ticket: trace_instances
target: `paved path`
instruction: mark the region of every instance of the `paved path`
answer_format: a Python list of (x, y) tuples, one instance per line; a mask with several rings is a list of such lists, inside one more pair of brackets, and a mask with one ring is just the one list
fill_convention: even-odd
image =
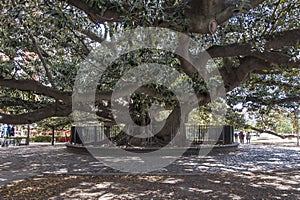
[[(67, 152), (64, 146), (31, 146), (27, 147), (16, 147), (0, 148), (0, 185), (6, 184), (12, 181), (22, 179), (44, 173), (71, 174), (102, 174), (106, 175), (116, 173), (116, 171), (110, 168), (105, 166), (91, 156), (87, 155), (80, 155)], [(285, 169), (296, 168), (300, 169), (300, 148), (282, 147), (267, 145), (241, 145), (237, 151), (224, 155), (201, 157), (194, 156), (188, 157), (183, 157), (179, 159), (174, 163), (165, 168), (152, 173), (157, 174), (194, 174), (205, 173), (234, 172), (258, 171), (283, 170)]]

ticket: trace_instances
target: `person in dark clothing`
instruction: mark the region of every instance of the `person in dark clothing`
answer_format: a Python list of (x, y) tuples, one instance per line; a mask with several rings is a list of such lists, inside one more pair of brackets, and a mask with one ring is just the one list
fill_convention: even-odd
[(10, 125), (7, 125), (7, 132), (6, 136), (9, 137), (11, 136), (11, 129)]
[(249, 132), (247, 132), (246, 137), (247, 144), (250, 144), (251, 136)]
[(244, 135), (243, 131), (240, 131), (239, 135), (240, 143), (244, 144), (244, 139), (245, 135)]
[(238, 142), (238, 136), (239, 136), (237, 132), (235, 134), (234, 132), (235, 142)]
[(10, 136), (15, 136), (15, 129), (13, 125), (12, 124), (10, 131)]

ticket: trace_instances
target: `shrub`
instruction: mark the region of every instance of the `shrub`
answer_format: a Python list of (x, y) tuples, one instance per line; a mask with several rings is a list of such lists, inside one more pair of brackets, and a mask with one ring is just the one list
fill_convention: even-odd
[[(52, 138), (52, 136), (50, 135), (42, 135), (40, 136), (34, 136), (30, 137), (30, 141), (33, 142), (51, 142)], [(55, 136), (55, 141), (58, 142), (66, 142), (66, 140), (65, 136)], [(67, 137), (67, 140), (69, 140), (69, 137)]]

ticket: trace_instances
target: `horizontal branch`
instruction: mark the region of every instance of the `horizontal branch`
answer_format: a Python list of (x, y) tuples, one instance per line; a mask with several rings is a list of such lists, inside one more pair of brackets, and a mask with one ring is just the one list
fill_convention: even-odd
[(106, 10), (102, 13), (100, 7), (99, 9), (98, 5), (90, 6), (84, 1), (80, 0), (65, 0), (65, 2), (76, 7), (81, 10), (85, 12), (94, 23), (114, 22), (120, 22), (121, 20), (122, 13), (115, 7), (111, 5), (107, 5), (110, 7), (102, 10)]
[(226, 57), (247, 56), (264, 57), (264, 59), (274, 59), (274, 63), (276, 59), (271, 57), (283, 57), (285, 63), (291, 58), (283, 53), (275, 52), (273, 50), (281, 48), (288, 46), (293, 46), (297, 45), (300, 41), (300, 29), (294, 29), (276, 33), (272, 35), (265, 36), (261, 39), (266, 41), (264, 53), (258, 53), (252, 46), (252, 41), (245, 43), (237, 43), (226, 45), (216, 45), (212, 46), (206, 50), (212, 58), (221, 57)]
[(22, 80), (10, 79), (0, 78), (0, 86), (9, 88), (16, 89), (23, 91), (31, 91), (36, 93), (42, 95), (53, 98), (57, 100), (61, 100), (67, 103), (71, 102), (71, 93), (69, 92), (65, 92), (59, 91), (50, 87), (43, 85), (40, 83), (36, 81), (32, 80)]
[(64, 117), (70, 115), (72, 111), (72, 107), (71, 105), (67, 105), (56, 103), (47, 106), (43, 108), (35, 110), (31, 112), (19, 114), (13, 115), (15, 114), (8, 114), (0, 113), (0, 121), (1, 123), (12, 124), (31, 124), (31, 123), (40, 121), (46, 118), (53, 117)]
[(246, 129), (247, 128), (251, 129), (260, 133), (266, 133), (271, 135), (276, 136), (282, 139), (291, 138), (296, 138), (296, 136), (294, 135), (283, 135), (270, 130), (266, 130), (258, 128), (252, 126), (246, 125)]
[(279, 65), (286, 65), (293, 68), (300, 68), (300, 61), (294, 61), (293, 62), (292, 57), (289, 56), (278, 52), (264, 52), (262, 53), (257, 52), (250, 54), (251, 55), (258, 58), (263, 60), (267, 60), (268, 62), (273, 63)]
[(14, 98), (5, 96), (1, 96), (0, 99), (0, 107), (4, 108), (5, 107), (21, 107), (25, 109), (29, 109), (27, 108), (33, 109), (37, 109), (46, 105), (47, 105), (46, 103), (42, 102), (37, 102), (29, 101), (19, 98)]
[[(65, 0), (65, 2), (76, 7), (85, 12), (94, 23), (117, 22), (122, 22), (122, 19), (126, 19), (129, 14), (135, 25), (144, 26), (151, 26), (168, 28), (173, 30), (194, 33), (199, 33), (203, 34), (208, 33), (212, 33), (211, 26), (211, 22), (214, 21), (218, 24), (221, 24), (227, 21), (235, 15), (237, 10), (239, 11), (240, 9), (235, 1), (217, 1), (215, 5), (207, 5), (212, 3), (208, 1), (190, 0), (184, 0), (177, 2), (179, 3), (170, 7), (163, 4), (160, 5), (161, 9), (160, 13), (164, 13), (164, 16), (159, 16), (155, 19), (151, 20), (151, 23), (146, 23), (139, 19), (146, 17), (142, 11), (141, 15), (139, 12), (129, 12), (133, 5), (122, 3), (122, 8), (118, 5), (114, 5), (111, 1), (107, 1), (105, 4), (101, 5), (96, 2), (92, 5), (89, 5), (88, 3), (81, 0)], [(249, 10), (265, 1), (266, 0), (251, 0), (242, 9)], [(184, 13), (179, 22), (175, 20), (178, 13)], [(149, 8), (142, 8), (143, 11)], [(187, 20), (189, 24), (186, 24)]]
[(270, 35), (268, 36), (266, 36), (266, 40), (268, 40), (268, 41), (265, 46), (267, 50), (268, 49), (271, 49), (276, 50), (281, 48), (285, 46), (291, 46), (296, 44), (299, 43), (300, 39), (300, 29), (295, 29), (291, 30), (288, 30)]
[[(285, 45), (297, 45), (300, 41), (300, 37), (298, 38), (290, 37), (292, 38), (284, 38), (284, 42), (278, 43), (276, 42), (285, 35), (289, 35), (292, 33), (296, 35), (300, 33), (300, 29), (296, 29), (291, 31), (284, 31), (281, 33), (274, 34), (276, 35), (270, 39), (270, 37), (266, 37), (271, 41), (267, 41), (268, 47), (264, 52), (255, 51), (252, 47), (251, 42), (247, 43), (237, 43), (223, 46), (219, 46), (215, 45), (207, 49), (207, 51), (212, 58), (216, 58), (219, 57), (223, 58), (223, 66), (220, 70), (227, 91), (230, 91), (241, 83), (246, 81), (249, 77), (248, 75), (252, 72), (260, 72), (264, 70), (269, 70), (274, 69), (277, 65), (281, 65), (286, 66), (290, 68), (300, 68), (300, 61), (293, 61), (291, 56), (278, 52), (271, 51), (271, 49), (267, 49), (274, 46), (279, 47), (279, 44), (284, 46)], [(239, 57), (240, 62), (240, 66), (236, 68), (232, 65), (227, 57)], [(200, 53), (197, 57), (201, 57)], [(192, 74), (192, 72), (189, 73)]]

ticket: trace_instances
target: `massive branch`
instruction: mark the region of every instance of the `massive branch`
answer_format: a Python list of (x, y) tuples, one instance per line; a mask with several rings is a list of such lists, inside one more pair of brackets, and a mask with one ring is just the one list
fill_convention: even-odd
[[(251, 55), (257, 57), (263, 57), (267, 58), (272, 59), (272, 56), (281, 55), (285, 56), (284, 54), (273, 50), (277, 50), (288, 46), (293, 46), (300, 42), (300, 29), (292, 29), (294, 30), (289, 30), (281, 32), (276, 33), (271, 35), (264, 36), (259, 40), (266, 40), (265, 49), (264, 48), (264, 53), (259, 54), (252, 46), (253, 41), (250, 41), (246, 43), (236, 43), (228, 45), (218, 46), (220, 45), (215, 45), (207, 49), (207, 51), (210, 55), (210, 56), (214, 58), (217, 57), (226, 57), (245, 56), (249, 56)], [(269, 58), (269, 54), (273, 54)]]
[[(237, 0), (183, 0), (172, 6), (160, 5), (158, 6), (163, 6), (161, 13), (164, 13), (164, 16), (159, 16), (147, 25), (151, 26), (169, 28), (178, 31), (183, 31), (192, 33), (215, 33), (218, 25), (227, 21), (237, 13), (242, 10), (250, 10), (266, 0), (251, 0), (247, 1)], [(130, 14), (135, 25), (145, 26), (145, 23), (140, 20), (143, 16), (138, 12), (131, 13), (130, 10), (133, 6), (127, 2), (120, 3), (123, 5), (114, 4), (110, 1), (104, 2), (101, 4), (95, 3), (91, 5), (86, 2), (79, 0), (63, 0), (69, 4), (72, 5), (85, 12), (94, 23), (117, 22), (122, 22), (123, 18)], [(181, 22), (174, 20), (179, 13), (182, 13)], [(145, 6), (142, 10), (152, 9)]]
[(42, 95), (53, 98), (57, 100), (61, 100), (65, 102), (66, 103), (71, 102), (71, 93), (65, 92), (60, 91), (44, 85), (36, 81), (32, 80), (22, 80), (10, 79), (0, 78), (0, 86), (10, 88), (17, 89), (23, 91), (31, 91), (36, 93)]
[(43, 108), (30, 112), (17, 115), (0, 113), (0, 120), (2, 123), (13, 124), (30, 124), (34, 122), (40, 121), (46, 118), (52, 117), (67, 116), (72, 113), (72, 106), (58, 103), (54, 103)]
[(47, 105), (47, 103), (43, 102), (37, 102), (21, 99), (23, 98), (14, 98), (5, 96), (1, 96), (0, 99), (0, 107), (4, 108), (7, 107), (17, 107), (31, 109), (37, 109), (43, 107)]
[[(282, 31), (281, 33), (276, 33), (273, 37), (269, 36), (264, 36), (267, 39), (265, 51), (261, 52), (253, 48), (251, 44), (253, 42), (243, 43), (238, 43), (222, 46), (213, 46), (206, 50), (211, 58), (223, 58), (223, 66), (220, 70), (221, 75), (222, 75), (226, 91), (230, 91), (242, 83), (249, 79), (249, 74), (256, 71), (269, 70), (273, 69), (277, 65), (287, 66), (291, 68), (300, 68), (300, 61), (292, 61), (292, 57), (281, 52), (273, 51), (273, 47), (279, 48), (283, 48), (289, 45), (296, 45), (300, 40), (300, 29)], [(199, 69), (204, 69), (209, 58), (206, 53), (201, 53), (195, 56), (189, 52), (189, 39), (186, 35), (179, 38), (179, 43), (177, 53), (183, 56), (178, 56), (183, 71), (191, 78), (198, 74), (198, 79), (198, 80), (202, 79), (207, 80), (207, 74), (203, 73), (199, 75), (198, 73)], [(239, 66), (235, 68), (227, 57), (237, 57), (239, 60)], [(278, 42), (279, 38), (283, 40), (282, 42)], [(199, 70), (202, 72), (206, 70)]]
[[(220, 71), (223, 77), (224, 83), (227, 87), (225, 88), (229, 91), (243, 82), (247, 80), (248, 74), (252, 72), (264, 70), (269, 70), (274, 68), (273, 65), (283, 65), (287, 66), (291, 68), (300, 68), (300, 61), (293, 61), (291, 56), (287, 55), (282, 52), (273, 51), (274, 47), (276, 49), (285, 47), (288, 45), (292, 46), (297, 45), (300, 41), (300, 29), (294, 29), (275, 34), (274, 37), (266, 36), (267, 42), (266, 40), (265, 52), (260, 52), (252, 48), (251, 42), (245, 43), (237, 43), (224, 46), (213, 46), (206, 50), (212, 58), (223, 57), (224, 64)], [(228, 59), (225, 59), (228, 57), (239, 57), (240, 65), (238, 68), (234, 68)], [(203, 56), (200, 53), (199, 57)], [(280, 42), (277, 40), (284, 40)]]

